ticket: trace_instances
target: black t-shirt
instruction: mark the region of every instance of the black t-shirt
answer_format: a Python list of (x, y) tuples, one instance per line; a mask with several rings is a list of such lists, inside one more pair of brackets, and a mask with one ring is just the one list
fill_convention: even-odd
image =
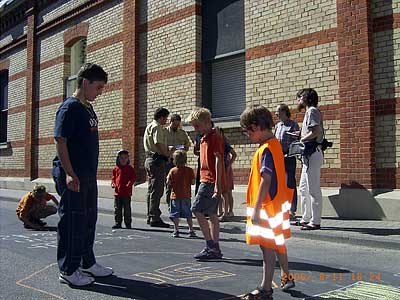
[(87, 107), (80, 102), (76, 97), (68, 97), (57, 110), (54, 131), (54, 137), (61, 137), (65, 138), (72, 167), (77, 176), (81, 179), (83, 177), (96, 177), (98, 164), (99, 148), (98, 125), (98, 120), (92, 106)]

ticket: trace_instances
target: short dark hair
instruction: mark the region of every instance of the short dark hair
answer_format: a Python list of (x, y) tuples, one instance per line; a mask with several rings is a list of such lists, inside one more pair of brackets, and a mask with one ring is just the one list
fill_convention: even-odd
[(306, 105), (306, 106), (311, 107), (309, 106), (317, 107), (318, 105), (318, 95), (316, 91), (314, 89), (310, 88), (305, 88), (299, 91), (298, 91), (296, 96), (299, 98), (303, 96), (304, 96), (304, 101)]
[(77, 75), (77, 79), (78, 87), (81, 87), (83, 80), (83, 79), (87, 79), (91, 83), (94, 81), (104, 81), (106, 84), (108, 80), (108, 75), (101, 66), (91, 63), (85, 63), (80, 69)]
[(284, 111), (287, 117), (290, 118), (291, 116), (291, 114), (289, 106), (283, 103), (279, 105), (278, 108), (279, 111)]
[(171, 122), (178, 121), (180, 122), (181, 120), (181, 116), (178, 114), (173, 114), (170, 118), (170, 120)]
[(167, 111), (169, 110), (163, 107), (159, 107), (161, 108), (157, 108), (154, 114), (154, 120), (157, 120), (161, 118), (162, 117), (168, 117), (170, 113), (171, 112)]
[(241, 114), (240, 119), (240, 123), (241, 127), (245, 129), (249, 129), (251, 126), (253, 124), (260, 127), (262, 130), (269, 129), (267, 130), (272, 130), (273, 122), (272, 115), (270, 111), (266, 108), (263, 106), (257, 106), (259, 107), (248, 108)]

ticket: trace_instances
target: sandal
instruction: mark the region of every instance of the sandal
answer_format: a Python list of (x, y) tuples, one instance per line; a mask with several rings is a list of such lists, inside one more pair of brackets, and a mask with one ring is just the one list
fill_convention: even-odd
[(251, 292), (246, 294), (242, 297), (239, 299), (246, 300), (273, 300), (272, 293), (273, 295), (273, 290), (271, 289), (268, 291), (266, 291), (259, 287), (258, 287), (253, 291)]
[(308, 223), (304, 221), (300, 220), (302, 221), (297, 221), (293, 224), (296, 226), (300, 226), (304, 227), (307, 226)]

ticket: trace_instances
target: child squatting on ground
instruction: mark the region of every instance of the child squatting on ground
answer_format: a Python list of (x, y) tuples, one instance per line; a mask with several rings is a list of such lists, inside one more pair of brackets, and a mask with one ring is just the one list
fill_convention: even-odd
[(268, 300), (272, 299), (272, 284), (276, 254), (281, 267), (281, 288), (285, 291), (295, 286), (294, 281), (289, 279), (288, 262), (285, 243), (285, 238), (290, 237), (289, 213), (293, 190), (287, 188), (283, 153), (280, 143), (275, 137), (272, 131), (272, 116), (268, 109), (262, 106), (245, 110), (240, 117), (240, 124), (244, 132), (252, 142), (261, 144), (253, 157), (246, 198), (247, 214), (246, 243), (250, 245), (259, 245), (263, 255), (263, 278), (260, 286), (242, 298), (248, 300), (257, 299)]
[[(223, 161), (224, 147), (224, 141), (222, 137), (212, 125), (211, 120), (211, 114), (209, 110), (205, 108), (195, 108), (187, 119), (197, 132), (203, 135), (200, 141), (200, 184), (199, 189), (192, 206), (192, 211), (195, 215), (197, 219), (206, 242), (206, 247), (199, 253), (194, 256), (195, 259), (219, 259), (223, 256), (219, 246), (219, 232), (220, 228), (217, 213), (218, 206), (224, 185), (224, 165)], [(206, 213), (209, 216), (211, 224), (210, 226), (205, 216)]]
[(121, 150), (117, 153), (116, 164), (113, 170), (112, 175), (112, 181), (111, 185), (114, 190), (114, 207), (115, 225), (111, 228), (120, 230), (123, 218), (127, 229), (131, 229), (132, 218), (131, 215), (131, 204), (132, 188), (136, 180), (136, 177), (134, 169), (130, 164), (129, 156), (129, 152), (126, 150)]
[(41, 221), (41, 219), (57, 213), (57, 208), (53, 206), (47, 204), (48, 201), (52, 200), (57, 207), (59, 204), (58, 200), (52, 195), (46, 192), (46, 187), (42, 185), (35, 185), (32, 191), (23, 196), (19, 202), (16, 212), (19, 219), (24, 223), (24, 228), (29, 229), (44, 230), (45, 222)]
[(169, 172), (167, 176), (167, 183), (172, 189), (171, 193), (170, 212), (170, 217), (174, 224), (174, 231), (172, 237), (176, 238), (180, 236), (179, 227), (179, 218), (186, 218), (189, 228), (189, 237), (197, 237), (193, 229), (193, 225), (191, 207), (191, 185), (194, 184), (195, 179), (194, 170), (191, 168), (186, 166), (187, 158), (186, 152), (182, 150), (178, 150), (173, 153), (173, 162), (175, 166)]

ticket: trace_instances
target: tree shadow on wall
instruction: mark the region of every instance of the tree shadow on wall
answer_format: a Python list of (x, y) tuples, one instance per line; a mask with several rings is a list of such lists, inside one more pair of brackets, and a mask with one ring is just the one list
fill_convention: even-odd
[(355, 182), (348, 185), (342, 184), (338, 195), (333, 195), (328, 197), (339, 218), (346, 219), (376, 220), (381, 220), (386, 217), (381, 207), (375, 198), (374, 195), (363, 186), (360, 184)]

